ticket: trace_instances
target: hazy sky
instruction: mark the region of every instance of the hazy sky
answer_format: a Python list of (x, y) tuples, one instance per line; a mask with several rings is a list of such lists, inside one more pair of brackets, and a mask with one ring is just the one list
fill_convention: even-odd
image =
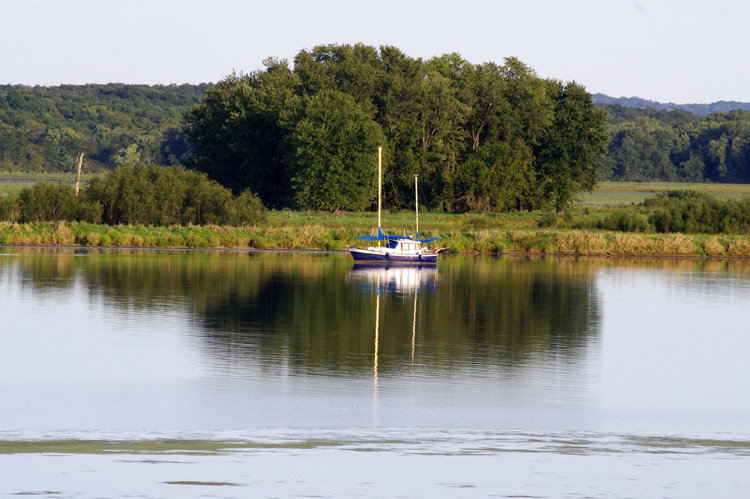
[(705, 103), (721, 100), (750, 101), (750, 1), (744, 0), (496, 0), (367, 1), (347, 0), (275, 0), (255, 1), (219, 0), (0, 0), (0, 84), (50, 85), (117, 82), (154, 84), (216, 82), (233, 71), (250, 72), (262, 67), (262, 59), (271, 56), (292, 60), (297, 51), (327, 43), (357, 43), (397, 46), (409, 56), (426, 58), (455, 51), (474, 64), (489, 61), (502, 63), (504, 57), (515, 56), (537, 71), (539, 76), (578, 81), (590, 91), (616, 96), (636, 96), (664, 102)]

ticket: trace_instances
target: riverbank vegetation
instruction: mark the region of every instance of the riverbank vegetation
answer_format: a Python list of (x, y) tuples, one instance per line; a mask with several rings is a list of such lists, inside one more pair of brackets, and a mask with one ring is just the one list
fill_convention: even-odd
[[(275, 250), (345, 250), (359, 235), (372, 233), (376, 218), (373, 212), (347, 212), (279, 210), (266, 211), (257, 197), (248, 192), (237, 196), (198, 173), (173, 167), (125, 167), (93, 179), (76, 198), (72, 185), (44, 183), (24, 187), (18, 195), (0, 196), (0, 245), (50, 245), (99, 247), (268, 249)], [(750, 194), (737, 185), (680, 184), (681, 190), (654, 191), (673, 187), (668, 184), (604, 184), (599, 187), (611, 203), (573, 206), (560, 215), (553, 212), (468, 213), (420, 212), (420, 234), (424, 237), (441, 237), (439, 244), (454, 252), (586, 255), (653, 255), (750, 257), (750, 201), (737, 197)], [(393, 234), (414, 234), (414, 211), (386, 210), (383, 214), (383, 227)], [(616, 204), (622, 192), (644, 196), (640, 204)], [(717, 196), (688, 189), (692, 187), (712, 192)]]
[[(414, 233), (412, 223), (398, 211), (412, 207), (415, 175), (420, 175), (419, 196), (424, 212), (422, 236), (436, 236), (455, 251), (500, 253), (619, 254), (749, 256), (750, 188), (739, 182), (750, 182), (750, 112), (737, 110), (700, 116), (677, 110), (629, 109), (614, 105), (594, 105), (591, 95), (577, 83), (542, 78), (516, 58), (473, 65), (455, 53), (426, 59), (409, 57), (393, 46), (322, 45), (300, 51), (292, 62), (268, 58), (262, 71), (228, 76), (217, 84), (147, 87), (123, 84), (47, 87), (0, 86), (0, 240), (0, 244), (343, 250), (357, 235), (372, 232), (378, 146), (383, 146), (384, 185), (385, 227), (396, 233)], [(80, 151), (85, 151), (85, 174), (80, 194), (74, 193), (72, 171)], [(599, 180), (667, 180), (671, 184), (609, 183), (594, 191)], [(48, 181), (38, 182), (43, 171), (59, 172)], [(686, 184), (685, 180), (734, 183)]]
[[(596, 228), (572, 228), (578, 225), (597, 225), (596, 218), (606, 227), (607, 214), (582, 213), (565, 217), (553, 215), (555, 223), (547, 227), (550, 216), (538, 213), (518, 215), (477, 215), (424, 213), (420, 219), (420, 234), (426, 237), (440, 236), (438, 243), (456, 253), (565, 255), (750, 257), (750, 238), (745, 234), (726, 234), (642, 233)], [(355, 236), (372, 232), (372, 213), (349, 213), (337, 215), (326, 212), (270, 211), (266, 222), (255, 226), (235, 227), (217, 225), (152, 227), (133, 225), (97, 225), (78, 222), (13, 223), (0, 221), (0, 245), (37, 246), (43, 245), (127, 248), (202, 248), (227, 249), (316, 250), (339, 251), (356, 242)], [(404, 222), (413, 212), (386, 213), (383, 222), (384, 226), (394, 228), (391, 233), (413, 233), (413, 226)]]
[(229, 190), (202, 174), (185, 170), (180, 167), (141, 166), (124, 166), (114, 171), (95, 177), (77, 194), (73, 186), (43, 182), (23, 188), (17, 195), (11, 195), (0, 198), (0, 220), (27, 223), (52, 222), (82, 222), (91, 224), (156, 226), (221, 224), (237, 226), (254, 225), (265, 221), (266, 211), (258, 197), (247, 190), (235, 197)]
[[(331, 45), (300, 51), (291, 64), (268, 58), (265, 71), (228, 77), (215, 89), (213, 84), (155, 86), (120, 84), (61, 85), (56, 87), (0, 85), (0, 174), (23, 172), (72, 172), (81, 151), (85, 152), (84, 168), (86, 172), (111, 170), (125, 164), (181, 165), (189, 153), (184, 127), (189, 127), (196, 149), (194, 159), (237, 193), (247, 186), (259, 192), (267, 206), (311, 206), (309, 196), (315, 189), (299, 192), (259, 191), (258, 183), (293, 185), (303, 191), (305, 186), (292, 180), (317, 161), (337, 159), (336, 153), (318, 148), (293, 150), (293, 146), (316, 145), (316, 125), (344, 120), (350, 125), (340, 138), (326, 133), (325, 139), (345, 143), (357, 128), (364, 143), (378, 135), (374, 122), (386, 139), (387, 197), (398, 205), (407, 204), (410, 174), (419, 173), (431, 184), (445, 187), (423, 193), (432, 208), (452, 199), (453, 209), (477, 211), (518, 208), (506, 196), (499, 200), (491, 194), (505, 185), (534, 197), (553, 188), (536, 178), (524, 184), (512, 184), (532, 171), (544, 173), (542, 149), (574, 139), (562, 124), (606, 115), (607, 151), (595, 167), (599, 180), (750, 183), (750, 115), (748, 103), (719, 102), (712, 105), (667, 105), (635, 99), (594, 98), (594, 113), (587, 116), (589, 97), (579, 85), (538, 78), (531, 69), (512, 57), (500, 65), (494, 63), (470, 64), (455, 53), (424, 60), (407, 56), (394, 47), (341, 46)], [(236, 133), (241, 146), (230, 152), (212, 151), (198, 137), (197, 116), (226, 121), (227, 129), (215, 132), (225, 138)], [(220, 164), (210, 165), (210, 156), (225, 154), (243, 167), (238, 171), (224, 170)], [(258, 176), (255, 166), (264, 162), (273, 168), (260, 170), (272, 180)]]

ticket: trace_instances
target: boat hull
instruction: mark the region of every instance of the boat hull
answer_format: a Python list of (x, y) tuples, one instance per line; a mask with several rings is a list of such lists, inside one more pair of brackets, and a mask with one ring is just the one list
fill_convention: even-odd
[(434, 253), (430, 254), (412, 255), (370, 250), (361, 248), (348, 248), (356, 264), (378, 264), (401, 265), (433, 265), (437, 263), (438, 255)]

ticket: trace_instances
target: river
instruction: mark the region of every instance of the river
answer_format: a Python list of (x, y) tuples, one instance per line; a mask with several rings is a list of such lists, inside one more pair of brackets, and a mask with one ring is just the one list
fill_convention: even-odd
[(0, 259), (0, 496), (61, 498), (306, 497), (745, 497), (750, 487), (750, 379), (748, 311), (750, 300), (750, 261), (517, 258), (446, 256), (436, 268), (355, 268), (347, 254), (198, 251), (3, 249)]

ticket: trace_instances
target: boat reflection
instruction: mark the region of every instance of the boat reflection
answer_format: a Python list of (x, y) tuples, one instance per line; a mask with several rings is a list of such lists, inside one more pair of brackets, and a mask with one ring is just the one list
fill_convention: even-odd
[[(438, 274), (436, 266), (402, 266), (384, 267), (380, 265), (355, 265), (349, 273), (349, 278), (362, 284), (362, 288), (368, 291), (375, 289), (375, 313), (373, 367), (373, 397), (377, 401), (378, 387), (378, 372), (380, 337), (381, 296), (387, 294), (414, 295), (411, 335), (411, 361), (413, 366), (415, 358), (417, 335), (417, 317), (418, 297), (420, 288), (429, 291), (434, 291), (437, 281)], [(395, 306), (399, 301), (391, 301)], [(399, 333), (394, 328), (391, 332)]]
[(350, 280), (362, 284), (361, 289), (370, 290), (376, 285), (378, 292), (385, 292), (403, 294), (417, 293), (419, 289), (434, 291), (437, 282), (438, 274), (437, 267), (433, 265), (417, 266), (390, 266), (359, 264), (355, 264), (348, 274)]

